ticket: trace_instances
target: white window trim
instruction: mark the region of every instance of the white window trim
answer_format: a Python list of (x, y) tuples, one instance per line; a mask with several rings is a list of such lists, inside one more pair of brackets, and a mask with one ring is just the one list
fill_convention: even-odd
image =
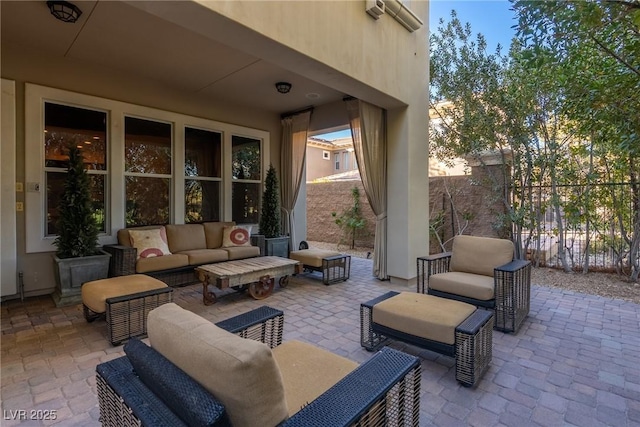
[(326, 150), (323, 150), (322, 153), (322, 158), (325, 160), (331, 160), (330, 152)]
[(117, 240), (117, 230), (125, 227), (124, 116), (132, 116), (173, 123), (172, 184), (170, 213), (171, 223), (184, 224), (184, 130), (185, 126), (205, 129), (222, 133), (223, 179), (222, 199), (224, 207), (222, 221), (228, 221), (231, 217), (231, 180), (223, 177), (231, 176), (231, 135), (244, 136), (261, 140), (262, 166), (262, 179), (264, 180), (270, 157), (270, 132), (250, 128), (128, 103), (33, 84), (25, 83), (25, 152), (30, 154), (25, 156), (25, 197), (26, 253), (51, 252), (57, 250), (53, 244), (54, 237), (45, 237), (45, 191), (41, 190), (45, 182), (44, 153), (44, 101), (58, 102), (83, 108), (98, 109), (108, 111), (109, 122), (107, 127), (108, 143), (107, 147), (108, 177), (106, 203), (108, 212), (107, 233), (99, 238), (99, 244), (114, 244)]

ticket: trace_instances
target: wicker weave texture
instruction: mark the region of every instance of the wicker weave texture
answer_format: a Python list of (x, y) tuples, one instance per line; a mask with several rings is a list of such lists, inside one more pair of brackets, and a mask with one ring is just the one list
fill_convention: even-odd
[(143, 424), (134, 416), (132, 411), (107, 383), (100, 374), (96, 375), (97, 381), (97, 387), (100, 416), (100, 422), (102, 426), (111, 427), (134, 426), (140, 426)]
[(324, 258), (322, 263), (323, 281), (324, 285), (329, 285), (335, 283), (348, 280), (350, 276), (350, 272), (351, 256), (347, 255), (340, 255)]
[(496, 269), (494, 276), (496, 284), (495, 292), (496, 302), (495, 315), (496, 313), (496, 329), (506, 332), (513, 332), (517, 333), (530, 310), (530, 291), (531, 263), (526, 263), (520, 268), (513, 270), (506, 270)]
[(447, 272), (449, 271), (451, 258), (451, 253), (446, 253), (427, 257), (417, 257), (417, 293), (427, 293), (428, 289), (428, 281), (430, 276), (435, 274)]
[[(491, 313), (483, 310), (477, 310), (475, 314), (479, 314), (470, 316), (456, 331), (455, 335), (456, 347), (456, 380), (466, 386), (474, 386), (478, 380), (482, 377), (488, 368), (492, 359), (492, 336), (494, 324), (494, 315), (484, 316), (480, 314)], [(475, 331), (475, 333), (469, 333), (469, 331)]]
[(109, 270), (109, 277), (121, 276), (135, 274), (136, 272), (136, 267), (137, 251), (135, 248), (118, 245), (104, 245), (102, 249), (111, 254)]
[(139, 337), (146, 336), (147, 332), (147, 321), (148, 313), (153, 309), (165, 303), (172, 302), (173, 292), (172, 288), (162, 288), (155, 290), (137, 293), (125, 296), (114, 298), (110, 298), (106, 300), (106, 317), (109, 339), (112, 344), (116, 345), (132, 337)]
[(241, 337), (263, 342), (273, 348), (281, 344), (282, 340), (284, 319), (284, 315), (282, 311), (267, 306), (263, 306), (220, 322), (216, 323), (217, 326)]

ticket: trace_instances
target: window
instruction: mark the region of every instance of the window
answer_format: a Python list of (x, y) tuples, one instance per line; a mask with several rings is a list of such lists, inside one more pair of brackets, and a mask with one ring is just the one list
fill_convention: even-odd
[(335, 169), (336, 171), (340, 170), (340, 153), (335, 153), (334, 156), (335, 165)]
[(343, 151), (343, 166), (344, 170), (349, 170), (349, 152), (345, 151), (344, 153)]
[(220, 221), (222, 168), (222, 133), (186, 127), (185, 132), (185, 223), (209, 221)]
[(99, 245), (117, 243), (117, 230), (136, 225), (235, 220), (239, 223), (257, 224), (263, 184), (263, 173), (270, 157), (269, 132), (148, 107), (33, 84), (25, 83), (24, 106), (25, 171), (24, 176), (25, 223), (33, 225), (25, 228), (25, 253), (55, 252), (57, 204), (62, 189), (67, 160), (63, 149), (69, 142), (82, 146), (86, 167), (93, 184), (94, 214), (103, 231), (99, 236)]
[(322, 158), (326, 160), (330, 160), (330, 152), (325, 150), (323, 150), (322, 154)]
[(239, 224), (257, 224), (259, 221), (259, 216), (262, 178), (262, 172), (261, 141), (256, 139), (237, 136), (232, 136), (232, 220)]
[(91, 195), (95, 218), (99, 228), (102, 233), (106, 232), (106, 190), (108, 169), (107, 164), (107, 112), (59, 104), (51, 102), (44, 102), (44, 132), (45, 184), (43, 188), (45, 192), (46, 214), (44, 227), (46, 236), (53, 236), (57, 235), (58, 203), (62, 193), (68, 165), (68, 148), (72, 144), (78, 147), (83, 155), (85, 166), (90, 177), (91, 184)]
[(156, 224), (165, 224), (170, 222), (170, 206), (172, 129), (170, 124), (150, 120), (131, 117), (125, 117), (125, 223), (127, 227)]

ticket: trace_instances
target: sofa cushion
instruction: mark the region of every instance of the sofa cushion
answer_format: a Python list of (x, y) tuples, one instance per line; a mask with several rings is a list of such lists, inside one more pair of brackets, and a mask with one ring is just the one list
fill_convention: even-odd
[(129, 233), (130, 230), (144, 230), (159, 229), (163, 227), (162, 225), (153, 225), (149, 226), (143, 226), (132, 228), (126, 228), (118, 230), (117, 235), (118, 240), (118, 244), (124, 246), (128, 247), (132, 247), (130, 234)]
[(260, 256), (260, 251), (259, 247), (255, 246), (241, 246), (237, 247), (227, 247), (222, 249), (227, 252), (229, 257), (229, 260), (233, 260), (242, 259)]
[(206, 242), (207, 246), (206, 247), (210, 249), (216, 249), (222, 247), (223, 235), (223, 231), (224, 227), (231, 226), (235, 225), (235, 222), (207, 222), (203, 224), (205, 231)]
[(174, 413), (188, 425), (196, 426), (215, 426), (228, 421), (224, 406), (210, 393), (183, 371), (155, 350), (137, 339), (132, 339), (125, 344), (124, 351), (136, 374), (146, 387), (162, 400)]
[(472, 273), (493, 277), (495, 268), (511, 262), (514, 255), (514, 245), (510, 240), (462, 235), (454, 236), (450, 266), (450, 271), (454, 271)]
[(134, 275), (119, 276), (87, 282), (82, 285), (81, 292), (83, 304), (95, 313), (104, 313), (106, 310), (106, 300), (109, 298), (133, 294), (136, 293), (168, 287), (165, 283), (161, 281), (143, 274), (132, 274)]
[(220, 262), (229, 260), (229, 256), (228, 252), (222, 249), (199, 249), (195, 250), (191, 250), (180, 252), (180, 254), (187, 255), (189, 259), (189, 265), (198, 265), (210, 263)]
[(272, 351), (281, 373), (283, 380), (286, 400), (290, 416), (294, 414), (307, 404), (315, 399), (359, 366), (357, 363), (338, 355), (303, 342), (292, 340), (275, 347)]
[(179, 225), (167, 225), (166, 227), (169, 247), (172, 253), (176, 253), (196, 249), (206, 249), (206, 242), (203, 224), (181, 224)]
[(429, 288), (440, 291), (463, 296), (470, 298), (487, 301), (494, 299), (495, 295), (495, 286), (493, 277), (477, 274), (458, 272), (449, 272), (445, 273), (439, 273), (429, 277)]
[(222, 248), (232, 247), (251, 246), (250, 236), (251, 236), (251, 226), (227, 226), (223, 228), (223, 233)]
[(288, 414), (281, 374), (270, 349), (267, 345), (253, 340), (241, 338), (222, 329), (194, 313), (183, 309), (174, 303), (167, 303), (151, 311), (148, 317), (148, 334), (151, 345), (173, 363), (202, 385), (224, 404), (232, 424), (236, 427), (267, 426), (275, 426), (287, 418)]
[(410, 292), (402, 292), (397, 295), (375, 304), (373, 308), (372, 319), (375, 323), (409, 334), (423, 338), (451, 345), (455, 344), (455, 328), (477, 309), (470, 304), (429, 295)]
[(161, 227), (157, 229), (148, 229), (144, 230), (136, 229), (129, 230), (130, 240), (131, 238), (131, 246), (137, 249), (137, 259), (159, 257), (166, 255), (170, 255), (171, 253), (167, 244), (167, 237), (165, 227)]
[(136, 273), (144, 273), (176, 268), (185, 267), (189, 265), (189, 259), (187, 255), (181, 254), (174, 254), (170, 255), (166, 255), (161, 257), (145, 258), (140, 258), (136, 263)]
[(341, 252), (326, 250), (311, 248), (306, 249), (295, 251), (290, 252), (289, 258), (302, 262), (304, 265), (316, 267), (322, 267), (322, 262), (323, 258), (331, 257), (332, 256), (341, 255)]

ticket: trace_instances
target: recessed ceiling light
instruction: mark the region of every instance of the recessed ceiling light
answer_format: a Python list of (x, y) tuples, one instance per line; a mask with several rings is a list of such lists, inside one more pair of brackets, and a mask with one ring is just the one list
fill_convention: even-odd
[(306, 96), (305, 94), (306, 98), (314, 100), (314, 99), (318, 99), (320, 98), (320, 94), (311, 92), (313, 93), (307, 93)]

